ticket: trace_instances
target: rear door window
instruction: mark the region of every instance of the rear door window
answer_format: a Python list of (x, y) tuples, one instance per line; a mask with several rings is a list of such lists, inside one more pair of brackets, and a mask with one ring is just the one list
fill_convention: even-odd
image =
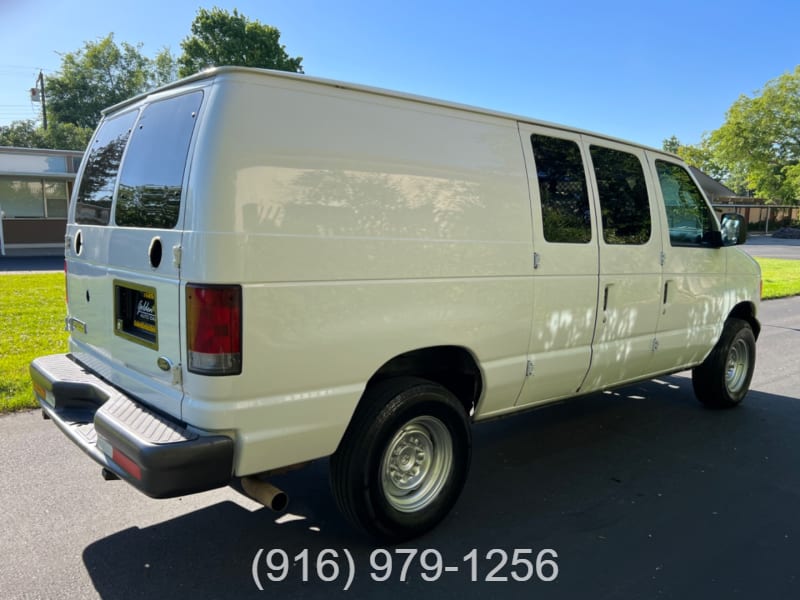
[(190, 142), (203, 94), (198, 91), (149, 104), (144, 110), (133, 133), (121, 172), (115, 215), (115, 221), (118, 226), (171, 229), (178, 224), (183, 180)]
[(78, 192), (75, 211), (75, 221), (80, 224), (101, 225), (108, 225), (110, 221), (111, 209), (115, 184), (123, 152), (138, 112), (132, 111), (107, 120), (98, 131), (89, 152)]

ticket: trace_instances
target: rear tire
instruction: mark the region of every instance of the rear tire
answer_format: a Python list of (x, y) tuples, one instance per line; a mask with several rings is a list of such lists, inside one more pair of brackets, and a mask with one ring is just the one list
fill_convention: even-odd
[(695, 394), (699, 401), (711, 408), (728, 408), (738, 405), (748, 392), (755, 365), (756, 351), (755, 339), (751, 326), (747, 321), (736, 318), (728, 318), (719, 341), (704, 362), (692, 370), (692, 381)]
[(330, 475), (333, 494), (341, 511), (350, 522), (366, 532), (386, 542), (396, 543), (419, 536), (435, 527), (449, 512), (459, 497), (467, 476), (471, 455), (471, 433), (466, 411), (456, 397), (443, 386), (421, 379), (404, 377), (381, 382), (368, 389), (339, 446), (330, 461)]

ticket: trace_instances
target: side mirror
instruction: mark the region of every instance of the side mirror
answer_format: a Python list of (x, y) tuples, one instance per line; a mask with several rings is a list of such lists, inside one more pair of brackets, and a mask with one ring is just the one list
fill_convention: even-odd
[(747, 236), (747, 223), (742, 215), (735, 213), (723, 213), (721, 223), (721, 229), (723, 241), (723, 245), (728, 246), (746, 244)]

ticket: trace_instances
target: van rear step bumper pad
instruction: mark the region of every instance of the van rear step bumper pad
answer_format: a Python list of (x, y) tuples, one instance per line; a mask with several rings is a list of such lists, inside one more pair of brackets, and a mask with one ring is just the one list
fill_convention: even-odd
[[(234, 442), (230, 437), (218, 435), (203, 435), (187, 430), (185, 426), (172, 418), (159, 414), (107, 383), (66, 353), (37, 358), (31, 363), (30, 370), (37, 399), (43, 410), (69, 438), (97, 462), (147, 495), (156, 498), (169, 498), (226, 486), (232, 478)], [(140, 478), (131, 475), (107, 455), (110, 447), (123, 454), (141, 470)], [(98, 436), (102, 438), (106, 454), (98, 446)]]

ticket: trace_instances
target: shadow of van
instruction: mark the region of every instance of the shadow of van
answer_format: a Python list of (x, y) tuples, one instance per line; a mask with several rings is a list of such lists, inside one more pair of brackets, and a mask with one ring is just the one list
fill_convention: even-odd
[[(681, 374), (595, 395), (475, 427), (473, 464), (467, 485), (457, 507), (437, 530), (402, 547), (437, 551), (444, 564), (459, 568), (458, 572), (442, 573), (435, 582), (422, 580), (421, 573), (432, 574), (416, 558), (401, 582), (404, 555), (395, 554), (392, 574), (381, 584), (370, 575), (387, 575), (371, 541), (350, 529), (336, 511), (326, 481), (327, 460), (274, 480), (294, 498), (282, 519), (264, 509), (252, 512), (228, 501), (150, 527), (125, 530), (87, 546), (82, 558), (98, 592), (103, 598), (231, 598), (265, 597), (253, 579), (254, 558), (260, 583), (269, 596), (327, 598), (345, 587), (348, 573), (345, 550), (352, 554), (354, 575), (350, 590), (352, 597), (398, 597), (477, 598), (492, 596), (554, 598), (590, 597), (616, 598), (668, 596), (701, 599), (736, 592), (745, 596), (788, 597), (797, 582), (800, 527), (796, 514), (800, 499), (800, 444), (800, 400), (752, 391), (741, 407), (726, 411), (706, 411), (693, 398), (690, 380)], [(533, 562), (540, 549), (555, 549), (560, 573), (554, 582), (512, 580), (514, 549), (531, 549)], [(340, 574), (328, 583), (315, 572), (315, 561), (324, 549), (335, 550)], [(266, 554), (274, 548), (273, 566), (288, 556), (286, 576), (280, 581), (269, 581)], [(306, 549), (310, 558), (308, 582), (304, 584), (299, 554)], [(485, 581), (493, 568), (509, 581), (492, 583)], [(486, 555), (492, 549), (504, 550), (509, 561), (501, 565), (500, 554)], [(474, 574), (466, 555), (477, 548)]]

